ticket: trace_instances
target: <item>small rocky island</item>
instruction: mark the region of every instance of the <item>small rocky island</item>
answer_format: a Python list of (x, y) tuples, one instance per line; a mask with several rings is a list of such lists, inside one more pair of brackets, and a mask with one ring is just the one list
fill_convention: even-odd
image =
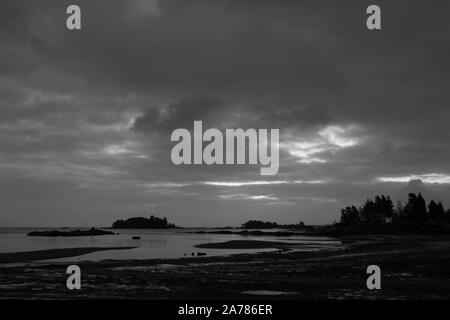
[(178, 228), (174, 223), (169, 223), (165, 217), (163, 218), (156, 217), (152, 215), (150, 218), (139, 217), (135, 217), (124, 220), (118, 220), (113, 223), (112, 228), (117, 229), (163, 229)]
[(97, 229), (94, 227), (88, 230), (82, 230), (76, 229), (78, 230), (63, 231), (59, 230), (39, 231), (33, 231), (27, 234), (29, 236), (53, 237), (70, 237), (91, 236), (112, 235), (116, 234), (114, 232)]

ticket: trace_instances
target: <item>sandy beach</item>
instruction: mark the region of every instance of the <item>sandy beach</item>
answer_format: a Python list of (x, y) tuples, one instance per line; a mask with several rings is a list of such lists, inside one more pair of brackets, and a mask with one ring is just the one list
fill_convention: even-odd
[[(107, 261), (79, 263), (82, 271), (82, 291), (70, 291), (66, 289), (66, 264), (32, 265), (0, 269), (0, 298), (59, 299), (108, 299), (112, 298), (131, 299), (197, 299), (389, 299), (435, 299), (450, 298), (450, 238), (425, 236), (344, 237), (342, 249), (311, 252), (287, 252), (278, 250), (256, 254), (244, 254), (227, 256), (156, 260)], [(382, 272), (382, 290), (369, 291), (366, 287), (366, 267), (373, 264), (379, 265)], [(263, 242), (260, 247), (273, 246)], [(233, 243), (233, 247), (239, 247), (237, 243)], [(242, 241), (241, 246), (249, 245)]]

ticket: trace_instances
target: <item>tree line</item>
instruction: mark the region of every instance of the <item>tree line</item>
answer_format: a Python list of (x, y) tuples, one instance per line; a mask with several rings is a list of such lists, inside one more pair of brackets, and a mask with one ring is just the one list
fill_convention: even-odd
[(261, 229), (282, 228), (287, 228), (302, 229), (306, 227), (306, 225), (301, 221), (297, 224), (279, 224), (275, 222), (262, 221), (256, 220), (251, 220), (241, 225), (241, 228), (250, 229)]
[(441, 225), (450, 223), (450, 210), (446, 211), (441, 201), (432, 200), (427, 204), (421, 193), (417, 195), (414, 193), (409, 193), (407, 202), (404, 206), (400, 200), (397, 204), (395, 208), (390, 196), (378, 195), (373, 199), (367, 199), (363, 206), (357, 208), (353, 205), (342, 209), (340, 223), (344, 225), (348, 225), (366, 223), (388, 223), (406, 225)]

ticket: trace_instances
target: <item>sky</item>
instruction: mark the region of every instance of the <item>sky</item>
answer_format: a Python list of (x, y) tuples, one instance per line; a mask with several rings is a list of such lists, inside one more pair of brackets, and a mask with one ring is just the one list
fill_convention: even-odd
[[(366, 6), (375, 3), (364, 1), (288, 1), (168, 0), (48, 1), (1, 0), (0, 5), (0, 226), (110, 226), (115, 219), (151, 215), (163, 216), (180, 226), (237, 226), (251, 219), (290, 223), (323, 224), (339, 220), (341, 207), (362, 202), (380, 193), (389, 194), (395, 200), (406, 200), (408, 192), (422, 192), (427, 199), (441, 200), (450, 208), (450, 26), (448, 1), (375, 1), (381, 8), (382, 30), (366, 29)], [(176, 166), (171, 161), (171, 132), (177, 128), (192, 129), (194, 120), (203, 120), (203, 128), (276, 128), (280, 130), (280, 169), (276, 176), (261, 176), (257, 165)], [(82, 30), (70, 31), (66, 28), (66, 8), (71, 4), (80, 5), (82, 17)]]

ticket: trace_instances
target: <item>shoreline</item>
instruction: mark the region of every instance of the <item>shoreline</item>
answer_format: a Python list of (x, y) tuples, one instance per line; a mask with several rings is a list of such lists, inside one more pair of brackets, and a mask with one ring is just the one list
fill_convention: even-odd
[[(105, 260), (98, 262), (78, 262), (82, 272), (82, 290), (75, 293), (66, 289), (65, 284), (67, 277), (65, 271), (66, 265), (54, 264), (3, 268), (0, 274), (0, 299), (20, 298), (37, 299), (182, 299), (187, 296), (191, 299), (388, 299), (442, 299), (450, 297), (450, 237), (412, 236), (375, 236), (371, 237), (349, 237), (342, 249), (332, 250), (280, 252), (268, 252), (223, 256), (168, 259), (128, 260)], [(382, 274), (382, 290), (368, 290), (366, 286), (367, 275), (366, 268), (374, 264), (380, 266)]]

